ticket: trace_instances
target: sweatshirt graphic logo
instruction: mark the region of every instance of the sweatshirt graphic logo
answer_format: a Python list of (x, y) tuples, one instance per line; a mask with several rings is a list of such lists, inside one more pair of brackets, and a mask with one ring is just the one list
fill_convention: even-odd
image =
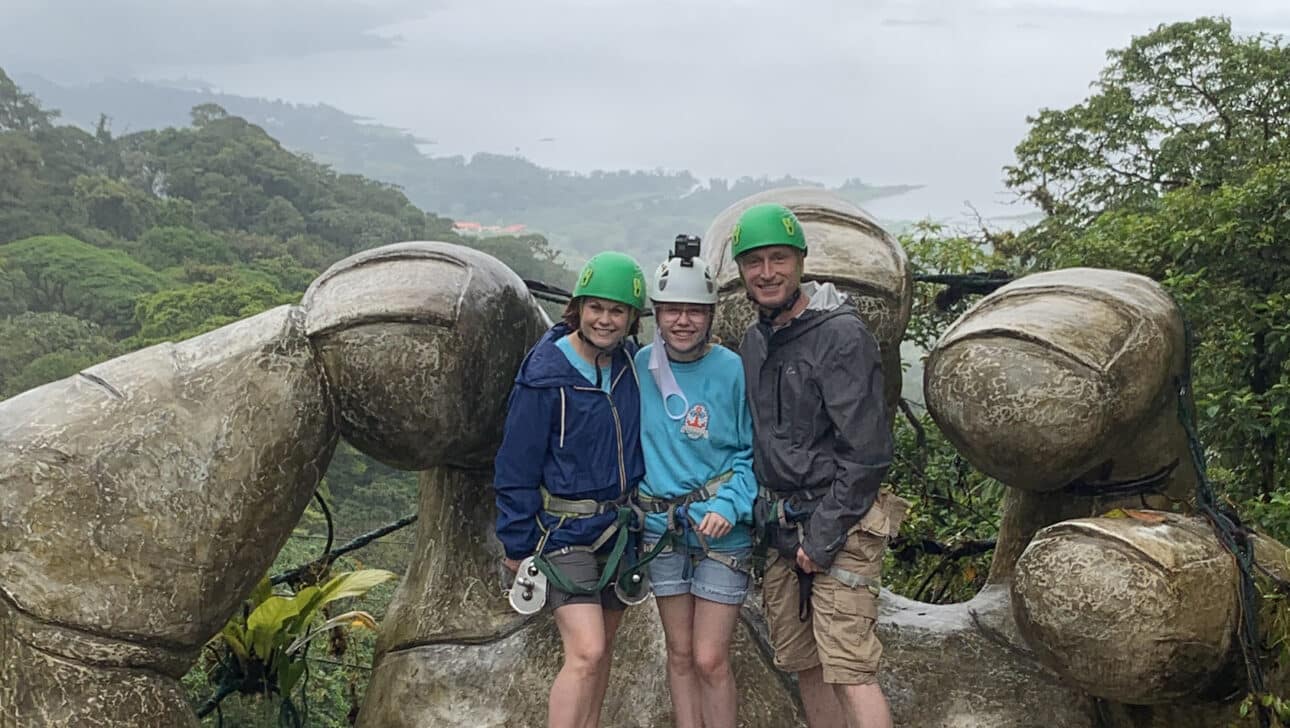
[(693, 440), (706, 439), (708, 435), (709, 414), (706, 406), (700, 403), (695, 403), (688, 411), (685, 416), (681, 432)]

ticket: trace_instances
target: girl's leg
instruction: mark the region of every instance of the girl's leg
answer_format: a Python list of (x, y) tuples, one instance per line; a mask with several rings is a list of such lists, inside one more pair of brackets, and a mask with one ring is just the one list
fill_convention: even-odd
[(693, 643), (694, 625), (693, 621), (695, 598), (688, 594), (655, 598), (664, 630), (667, 652), (667, 677), (673, 705), (675, 728), (701, 728), (700, 686), (695, 677)]

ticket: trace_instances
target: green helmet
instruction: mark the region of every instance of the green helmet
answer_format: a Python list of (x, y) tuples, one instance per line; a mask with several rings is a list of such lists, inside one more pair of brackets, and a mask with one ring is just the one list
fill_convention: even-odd
[(572, 294), (574, 298), (585, 296), (595, 297), (620, 302), (641, 310), (645, 307), (645, 278), (639, 265), (631, 256), (618, 252), (609, 251), (597, 254), (587, 261), (581, 272)]
[(807, 249), (805, 238), (800, 222), (794, 213), (785, 206), (774, 203), (766, 203), (753, 206), (744, 211), (731, 232), (732, 250), (732, 257), (737, 258), (744, 253), (757, 248), (776, 245), (785, 245), (799, 249), (805, 256)]

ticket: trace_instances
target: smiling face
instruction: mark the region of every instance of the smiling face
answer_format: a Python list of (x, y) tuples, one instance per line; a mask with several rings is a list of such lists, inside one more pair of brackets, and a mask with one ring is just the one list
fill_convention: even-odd
[(786, 245), (773, 245), (753, 249), (741, 255), (737, 260), (741, 277), (750, 296), (761, 307), (771, 309), (781, 306), (787, 302), (794, 291), (799, 287), (803, 270), (804, 257), (799, 249)]
[(655, 305), (655, 315), (659, 334), (667, 344), (670, 353), (682, 357), (697, 353), (706, 340), (712, 320), (714, 306), (705, 304), (687, 303), (661, 303)]
[(603, 349), (608, 349), (618, 345), (629, 332), (633, 317), (633, 308), (620, 302), (588, 296), (582, 303), (579, 312), (579, 330), (583, 338), (594, 346)]

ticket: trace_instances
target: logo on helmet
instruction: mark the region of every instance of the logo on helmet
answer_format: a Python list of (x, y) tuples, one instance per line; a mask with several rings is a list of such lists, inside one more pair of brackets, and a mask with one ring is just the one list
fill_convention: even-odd
[(785, 229), (787, 235), (791, 237), (795, 235), (795, 222), (793, 217), (786, 215), (781, 218), (781, 221)]
[(738, 224), (733, 227), (731, 234), (731, 238), (732, 244), (736, 246), (739, 244), (741, 232), (741, 228)]
[(589, 266), (584, 269), (578, 285), (584, 287), (588, 285), (594, 274), (594, 270)]
[(642, 296), (643, 292), (643, 280), (638, 277), (633, 279), (633, 295), (638, 298)]

